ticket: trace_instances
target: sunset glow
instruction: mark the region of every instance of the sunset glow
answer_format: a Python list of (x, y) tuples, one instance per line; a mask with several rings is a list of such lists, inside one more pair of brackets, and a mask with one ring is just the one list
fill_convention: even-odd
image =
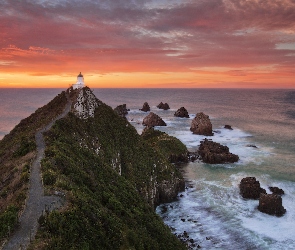
[(98, 1), (62, 0), (51, 1), (47, 0), (29, 0), (19, 1), (1, 0), (0, 5), (0, 74), (0, 87), (5, 88), (25, 87), (56, 88), (65, 88), (74, 83), (79, 72), (83, 73), (86, 85), (96, 88), (295, 88), (295, 0), (151, 0), (147, 1), (139, 0), (102, 0)]

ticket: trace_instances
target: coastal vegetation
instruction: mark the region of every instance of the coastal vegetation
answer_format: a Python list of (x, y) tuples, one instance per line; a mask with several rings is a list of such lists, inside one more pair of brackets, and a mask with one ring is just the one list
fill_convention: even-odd
[(7, 135), (0, 141), (0, 242), (13, 231), (18, 222), (18, 218), (22, 211), (25, 204), (29, 182), (30, 167), (32, 162), (36, 155), (36, 150), (35, 133), (46, 124), (48, 124), (51, 120), (62, 112), (66, 104), (65, 92), (64, 91), (45, 106), (38, 109), (28, 117), (24, 119)]
[[(38, 221), (40, 226), (34, 241), (30, 244), (29, 249), (185, 249), (185, 247), (162, 221), (153, 209), (161, 202), (176, 198), (177, 192), (184, 188), (184, 181), (177, 167), (170, 162), (170, 155), (186, 154), (186, 147), (176, 139), (163, 134), (148, 137), (139, 135), (133, 126), (125, 119), (121, 117), (108, 106), (99, 102), (93, 117), (81, 119), (71, 111), (66, 117), (56, 121), (52, 128), (44, 134), (46, 146), (45, 155), (41, 163), (42, 167), (42, 177), (46, 195), (60, 195), (63, 207), (54, 209), (46, 209)], [(37, 124), (32, 122), (34, 129), (29, 133), (21, 132), (26, 138), (34, 138), (34, 133), (40, 128), (48, 124), (51, 119), (47, 114), (54, 116), (64, 107), (67, 101), (64, 91), (50, 103), (39, 110), (41, 116), (31, 117), (32, 121), (38, 118)], [(8, 230), (12, 230), (17, 223), (18, 213), (23, 205), (26, 197), (27, 186), (23, 190), (23, 199), (21, 204), (7, 201), (0, 217), (7, 224), (1, 223), (2, 238), (9, 234)], [(30, 163), (36, 154), (35, 149), (30, 143), (23, 142), (26, 146), (18, 146), (19, 152), (18, 157), (21, 163), (23, 158), (32, 155), (22, 168), (22, 172), (16, 172), (14, 176), (23, 176), (28, 181)], [(70, 93), (71, 99), (75, 99), (78, 90)], [(12, 191), (10, 201), (17, 200)], [(8, 147), (3, 152), (9, 151), (12, 147)], [(10, 133), (10, 137), (16, 140)]]

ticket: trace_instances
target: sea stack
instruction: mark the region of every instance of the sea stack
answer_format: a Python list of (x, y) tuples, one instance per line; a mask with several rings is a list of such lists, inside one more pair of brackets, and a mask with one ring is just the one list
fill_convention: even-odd
[(270, 215), (281, 216), (285, 214), (286, 213), (286, 209), (282, 206), (282, 198), (280, 195), (272, 194), (261, 194), (259, 199), (259, 203), (258, 210), (262, 212)]
[(197, 113), (195, 117), (192, 121), (190, 130), (195, 134), (203, 135), (208, 136), (213, 136), (212, 127), (212, 125), (208, 115), (206, 115), (202, 112), (198, 113)]
[(179, 108), (175, 113), (174, 116), (179, 117), (185, 118), (183, 117), (188, 118), (189, 118), (189, 115), (187, 110), (183, 107)]
[(148, 103), (146, 101), (143, 105), (142, 109), (140, 109), (141, 111), (146, 112), (150, 111), (150, 107)]
[(168, 103), (159, 102), (161, 103), (160, 104), (156, 106), (160, 109), (167, 110), (171, 108), (169, 107)]
[(262, 194), (266, 194), (266, 190), (260, 187), (260, 182), (255, 179), (257, 178), (253, 177), (246, 177), (242, 179), (240, 183), (240, 193), (244, 199), (259, 199), (260, 195)]
[(150, 114), (143, 119), (143, 123), (141, 123), (145, 126), (151, 127), (158, 126), (166, 126), (166, 124), (162, 119), (161, 117), (160, 117), (156, 114), (152, 112), (150, 112)]
[(240, 156), (230, 153), (228, 147), (212, 141), (205, 138), (200, 144), (199, 149), (199, 155), (200, 155), (203, 162), (211, 164), (216, 164), (233, 163), (238, 161)]

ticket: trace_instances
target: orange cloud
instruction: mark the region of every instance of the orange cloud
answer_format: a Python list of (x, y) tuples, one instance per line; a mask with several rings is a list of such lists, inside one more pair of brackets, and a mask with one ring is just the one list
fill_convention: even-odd
[(185, 1), (179, 4), (163, 0), (155, 2), (138, 0), (114, 1), (71, 1), (27, 0), (17, 2), (1, 1), (0, 28), (1, 35), (0, 46), (0, 70), (1, 74), (0, 87), (12, 86), (31, 87), (61, 86), (66, 87), (72, 82), (80, 71), (89, 76), (88, 83), (94, 87), (242, 87), (261, 87), (294, 88), (295, 42), (295, 3), (291, 0), (267, 0), (263, 1), (229, 0)]

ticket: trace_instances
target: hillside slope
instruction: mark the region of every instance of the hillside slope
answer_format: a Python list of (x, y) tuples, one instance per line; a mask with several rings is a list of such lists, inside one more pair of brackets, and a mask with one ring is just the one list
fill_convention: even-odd
[[(184, 181), (174, 165), (170, 164), (164, 152), (153, 147), (124, 119), (118, 116), (110, 107), (98, 100), (87, 87), (80, 90), (68, 89), (72, 100), (72, 110), (65, 118), (58, 120), (48, 132), (44, 135), (46, 144), (45, 156), (42, 162), (42, 175), (45, 188), (47, 194), (56, 194), (63, 197), (65, 204), (62, 208), (51, 212), (47, 211), (39, 219), (40, 227), (35, 240), (30, 245), (29, 249), (186, 249), (163, 223), (154, 211), (154, 207), (161, 202), (173, 200), (179, 191), (184, 189)], [(186, 154), (186, 147), (178, 148), (180, 154)]]
[(38, 109), (28, 117), (24, 119), (7, 135), (0, 141), (0, 246), (4, 238), (10, 234), (18, 223), (18, 220), (23, 211), (28, 192), (29, 180), (32, 162), (36, 157), (36, 145), (35, 136), (36, 132), (52, 121), (56, 117), (62, 113), (67, 103), (66, 93), (64, 91), (46, 105)]

